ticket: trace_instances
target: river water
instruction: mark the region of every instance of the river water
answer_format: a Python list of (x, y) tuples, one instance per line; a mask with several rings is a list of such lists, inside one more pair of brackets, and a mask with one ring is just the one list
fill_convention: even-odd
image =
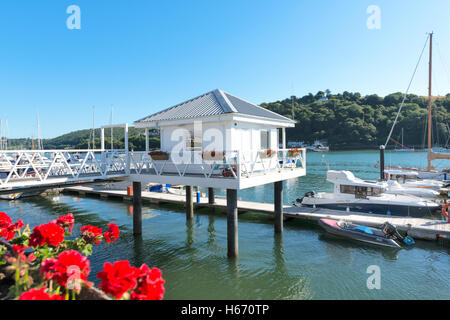
[[(49, 221), (61, 215), (72, 212), (76, 220), (74, 235), (79, 235), (79, 229), (82, 225), (91, 224), (106, 229), (109, 222), (115, 222), (121, 230), (120, 239), (115, 243), (97, 245), (91, 258), (91, 281), (97, 282), (95, 275), (101, 270), (104, 262), (128, 259), (136, 267), (143, 263), (160, 268), (166, 281), (165, 299), (450, 299), (450, 246), (441, 242), (417, 241), (413, 248), (395, 250), (375, 247), (337, 238), (327, 234), (315, 224), (294, 220), (285, 222), (283, 236), (274, 236), (273, 223), (266, 215), (255, 213), (239, 214), (239, 259), (229, 260), (226, 255), (227, 249), (226, 215), (218, 210), (212, 214), (206, 209), (196, 211), (194, 221), (186, 222), (184, 209), (176, 206), (157, 206), (143, 204), (143, 233), (141, 238), (133, 237), (129, 202), (101, 199), (92, 197), (82, 198), (70, 195), (25, 198), (17, 201), (0, 201), (0, 211), (5, 211), (15, 220), (21, 218), (32, 227)], [(326, 169), (352, 170), (358, 178), (375, 179), (380, 175), (374, 165), (378, 159), (378, 153), (369, 151), (347, 152), (307, 153), (307, 175), (284, 183), (284, 200), (287, 205), (308, 191), (332, 191), (332, 185), (325, 181)], [(386, 152), (386, 165), (426, 166), (426, 153)], [(238, 192), (238, 197), (248, 201), (273, 202), (273, 185), (267, 185)], [(371, 274), (366, 271), (373, 265), (380, 267), (380, 289), (368, 289), (367, 281)], [(224, 195), (225, 190), (217, 190), (217, 194)], [(436, 163), (441, 167), (446, 163)]]

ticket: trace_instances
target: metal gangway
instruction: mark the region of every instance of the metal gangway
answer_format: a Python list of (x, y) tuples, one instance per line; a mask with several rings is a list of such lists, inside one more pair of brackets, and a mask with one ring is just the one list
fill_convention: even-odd
[(128, 153), (123, 150), (87, 150), (0, 150), (0, 193), (4, 194), (13, 191), (37, 188), (49, 188), (48, 189), (70, 185), (104, 181), (124, 178), (129, 175), (129, 169), (127, 157)]

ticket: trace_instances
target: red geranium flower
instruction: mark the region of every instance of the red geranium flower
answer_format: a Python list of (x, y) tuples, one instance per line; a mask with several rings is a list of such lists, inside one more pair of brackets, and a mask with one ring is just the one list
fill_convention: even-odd
[(164, 286), (165, 280), (161, 277), (162, 273), (161, 269), (155, 268), (150, 269), (145, 263), (139, 269), (139, 274), (137, 280), (137, 286), (135, 290), (131, 293), (131, 300), (162, 300), (165, 290)]
[(40, 289), (31, 289), (25, 292), (20, 295), (19, 300), (64, 300), (63, 297), (57, 294), (51, 295), (45, 292), (47, 288), (42, 288)]
[(91, 225), (87, 225), (82, 227), (81, 226), (80, 230), (82, 233), (82, 238), (88, 243), (94, 243), (92, 244), (98, 245), (100, 242), (102, 238), (102, 229)]
[(5, 226), (2, 228), (0, 228), (0, 236), (5, 238), (5, 239), (9, 241), (9, 240), (13, 239), (17, 231), (18, 232), (24, 225), (22, 219), (20, 219), (16, 223), (12, 224), (7, 225), (9, 226)]
[(108, 224), (109, 230), (104, 233), (104, 236), (105, 240), (107, 243), (114, 242), (119, 238), (120, 233), (119, 229), (117, 225), (113, 223), (109, 223), (111, 224)]
[(12, 219), (4, 212), (0, 212), (0, 228), (8, 227), (12, 222)]
[(73, 250), (69, 250), (61, 253), (56, 259), (54, 258), (47, 259), (42, 263), (40, 271), (45, 279), (54, 279), (62, 286), (73, 290), (77, 290), (81, 289), (81, 282), (87, 282), (87, 278), (90, 272), (90, 263), (87, 258), (77, 251)]
[(13, 245), (12, 248), (14, 255), (17, 255), (15, 256), (22, 254), (27, 248), (26, 246), (20, 245)]
[(49, 223), (37, 226), (34, 228), (29, 241), (30, 246), (34, 247), (41, 246), (47, 244), (53, 246), (58, 246), (64, 239), (64, 229), (55, 223), (51, 222)]
[(59, 218), (52, 221), (54, 223), (55, 223), (60, 226), (69, 233), (71, 233), (74, 225), (74, 218), (72, 213), (68, 213), (70, 214), (64, 216), (60, 216)]
[(139, 269), (130, 266), (129, 261), (125, 260), (121, 260), (123, 261), (118, 261), (113, 264), (106, 262), (102, 271), (97, 274), (97, 277), (102, 281), (99, 286), (105, 293), (110, 294), (119, 299), (128, 291), (136, 287), (137, 283), (136, 279), (139, 273)]

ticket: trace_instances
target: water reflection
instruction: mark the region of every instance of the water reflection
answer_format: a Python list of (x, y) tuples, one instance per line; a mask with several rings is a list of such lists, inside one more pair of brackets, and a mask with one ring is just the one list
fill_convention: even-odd
[(273, 249), (273, 253), (275, 269), (274, 271), (276, 272), (283, 273), (283, 275), (286, 271), (283, 246), (283, 238), (282, 234), (274, 234)]
[(144, 259), (144, 255), (143, 248), (144, 244), (142, 235), (134, 235), (133, 244), (133, 249), (135, 266), (140, 266), (144, 263), (145, 263)]
[(216, 237), (216, 231), (214, 225), (215, 219), (214, 212), (214, 208), (212, 208), (212, 212), (208, 215), (208, 230), (207, 228), (208, 234), (208, 245), (210, 246), (214, 245), (214, 244)]
[(318, 237), (319, 240), (327, 243), (326, 250), (329, 255), (334, 257), (338, 261), (353, 261), (352, 252), (357, 251), (364, 251), (368, 255), (374, 255), (379, 254), (387, 260), (394, 261), (398, 259), (398, 253), (400, 249), (379, 246), (363, 243), (350, 239), (346, 239), (338, 237), (333, 235), (325, 234), (320, 234)]
[(185, 241), (187, 248), (192, 248), (192, 245), (194, 241), (194, 224), (193, 220), (188, 219), (187, 221), (186, 219), (186, 241)]

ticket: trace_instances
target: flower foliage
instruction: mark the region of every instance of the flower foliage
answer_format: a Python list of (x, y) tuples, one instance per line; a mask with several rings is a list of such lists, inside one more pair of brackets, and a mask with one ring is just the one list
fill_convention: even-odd
[[(62, 216), (47, 223), (34, 227), (32, 232), (27, 225), (22, 232), (24, 225), (21, 219), (14, 223), (6, 213), (0, 212), (0, 238), (5, 238), (0, 247), (0, 264), (6, 264), (6, 270), (15, 281), (8, 294), (8, 298), (23, 300), (61, 300), (76, 299), (83, 288), (92, 288), (93, 284), (87, 280), (91, 271), (88, 257), (92, 252), (92, 245), (98, 245), (104, 239), (107, 244), (118, 240), (120, 233), (119, 227), (113, 223), (108, 223), (108, 229), (103, 235), (101, 228), (89, 225), (80, 227), (81, 237), (71, 240), (64, 238), (71, 235), (75, 222), (73, 214)], [(104, 269), (96, 275), (101, 280), (100, 287), (103, 292), (115, 299), (130, 299), (137, 300), (162, 299), (164, 294), (164, 281), (158, 268), (150, 268), (144, 264), (139, 268), (133, 267), (128, 261), (124, 260), (112, 264), (108, 262), (104, 264)]]
[(87, 225), (82, 227), (81, 226), (80, 230), (82, 233), (82, 238), (89, 244), (93, 244), (97, 245), (101, 242), (102, 238), (102, 230), (101, 228), (89, 225)]

